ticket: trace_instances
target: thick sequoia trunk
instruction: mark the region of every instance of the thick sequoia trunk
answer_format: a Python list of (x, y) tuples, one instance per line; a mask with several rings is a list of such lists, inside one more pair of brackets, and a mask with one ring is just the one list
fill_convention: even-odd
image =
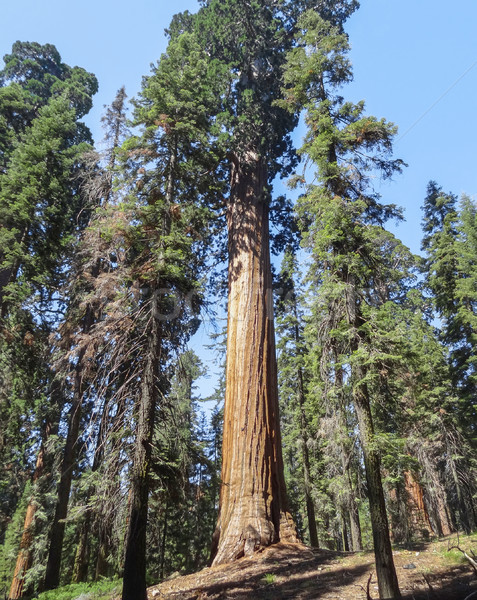
[(414, 534), (421, 535), (427, 539), (433, 531), (424, 497), (424, 491), (421, 485), (412, 472), (406, 471), (404, 474), (404, 482), (407, 495), (407, 512), (409, 516), (411, 528)]
[(297, 537), (293, 521), (287, 509), (279, 420), (276, 359), (275, 353), (272, 287), (269, 250), (267, 172), (265, 164), (254, 153), (248, 152), (242, 161), (235, 160), (232, 172), (231, 194), (227, 215), (229, 242), (229, 286), (225, 404), (224, 411), (223, 456), (219, 517), (213, 541), (212, 556), (214, 565), (229, 562), (280, 541), (296, 541)]
[(361, 382), (356, 384), (353, 396), (358, 422), (365, 466), (374, 548), (379, 594), (380, 600), (401, 598), (392, 552), (381, 474), (381, 469), (379, 452), (375, 447), (374, 430), (367, 388), (366, 384), (362, 383), (365, 377), (364, 368), (356, 368), (356, 377)]

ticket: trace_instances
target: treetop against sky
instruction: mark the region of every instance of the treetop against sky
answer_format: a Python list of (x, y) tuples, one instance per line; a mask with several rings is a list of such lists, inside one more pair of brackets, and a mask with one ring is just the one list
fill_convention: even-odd
[[(354, 101), (365, 99), (368, 114), (385, 117), (399, 126), (394, 155), (403, 159), (410, 166), (381, 188), (383, 199), (404, 207), (406, 222), (400, 225), (397, 234), (415, 251), (419, 250), (421, 210), (427, 182), (435, 178), (445, 190), (472, 195), (477, 193), (475, 164), (476, 158), (477, 121), (473, 119), (477, 82), (477, 47), (473, 30), (477, 17), (477, 4), (472, 0), (460, 0), (452, 11), (445, 2), (381, 0), (362, 0), (361, 7), (345, 25), (350, 37), (354, 75), (354, 82), (347, 88), (346, 96)], [(149, 74), (151, 63), (155, 63), (165, 49), (167, 42), (164, 32), (173, 14), (186, 10), (194, 12), (200, 7), (196, 0), (177, 0), (173, 3), (151, 0), (140, 0), (135, 3), (86, 0), (79, 6), (56, 0), (25, 0), (3, 5), (0, 26), (0, 56), (8, 53), (16, 40), (55, 44), (65, 63), (83, 67), (98, 76), (99, 92), (94, 99), (94, 107), (86, 119), (98, 144), (102, 136), (100, 121), (104, 106), (112, 101), (118, 88), (125, 84), (129, 99), (138, 93), (142, 76)]]

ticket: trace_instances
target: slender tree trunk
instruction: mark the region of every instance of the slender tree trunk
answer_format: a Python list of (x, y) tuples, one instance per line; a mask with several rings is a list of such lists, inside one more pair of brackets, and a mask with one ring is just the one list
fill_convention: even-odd
[(137, 413), (136, 437), (130, 489), (130, 506), (124, 565), (122, 600), (146, 600), (146, 539), (151, 451), (154, 423), (154, 418), (157, 401), (159, 385), (158, 377), (161, 360), (161, 347), (160, 324), (157, 314), (159, 309), (157, 294), (153, 291), (151, 306), (150, 327), (147, 359), (142, 376), (139, 405)]
[(347, 519), (348, 515), (347, 513), (342, 512), (341, 516), (342, 530), (342, 542), (343, 550), (346, 552), (350, 551), (349, 550), (349, 546), (348, 527), (348, 523)]
[(229, 286), (225, 404), (220, 504), (219, 518), (214, 535), (212, 551), (213, 564), (227, 563), (279, 541), (297, 541), (297, 536), (294, 524), (287, 507), (280, 433), (273, 314), (272, 285), (269, 250), (267, 171), (265, 164), (255, 153), (249, 151), (241, 162), (236, 158), (232, 171), (231, 195), (227, 213), (229, 258)]
[(343, 464), (345, 479), (348, 488), (347, 493), (347, 506), (350, 523), (350, 528), (352, 548), (353, 551), (358, 551), (363, 550), (359, 513), (355, 495), (355, 490), (352, 481), (350, 471), (350, 461), (345, 459), (344, 452), (343, 450)]
[(319, 544), (316, 523), (316, 519), (315, 508), (311, 492), (312, 488), (311, 484), (310, 467), (310, 463), (308, 447), (308, 432), (305, 409), (305, 398), (303, 376), (303, 372), (300, 367), (298, 370), (298, 390), (300, 414), (300, 424), (302, 444), (302, 453), (305, 497), (310, 543), (311, 547), (319, 548)]
[(58, 587), (60, 578), (61, 560), (65, 526), (64, 520), (67, 515), (69, 498), (74, 467), (76, 463), (77, 443), (81, 418), (82, 397), (81, 374), (77, 369), (74, 395), (70, 413), (69, 424), (61, 468), (61, 474), (58, 489), (58, 495), (55, 513), (50, 534), (48, 559), (44, 584), (44, 589), (49, 590)]
[(353, 395), (354, 403), (357, 415), (366, 474), (374, 548), (380, 600), (401, 598), (392, 552), (386, 508), (381, 476), (381, 469), (379, 451), (375, 448), (374, 429), (366, 383), (362, 383), (364, 376), (364, 368), (356, 368), (356, 376), (359, 381), (355, 386)]
[(75, 583), (86, 582), (88, 574), (89, 550), (89, 538), (91, 518), (91, 512), (87, 510), (84, 520), (82, 524), (78, 543), (76, 551), (75, 560), (73, 569), (72, 582)]
[(23, 531), (20, 543), (20, 548), (17, 559), (9, 595), (9, 600), (16, 600), (23, 597), (25, 576), (32, 564), (32, 555), (31, 548), (33, 543), (34, 535), (33, 529), (37, 505), (34, 496), (34, 491), (35, 483), (42, 477), (45, 467), (45, 442), (49, 435), (51, 428), (48, 426), (46, 435), (38, 454), (34, 474), (32, 480), (32, 494), (27, 507), (25, 518)]
[[(358, 507), (356, 499), (356, 495), (351, 476), (351, 459), (353, 450), (353, 446), (351, 446), (348, 434), (348, 427), (346, 411), (346, 407), (343, 390), (344, 385), (343, 380), (344, 375), (342, 366), (336, 366), (335, 371), (336, 382), (339, 392), (339, 399), (336, 408), (340, 430), (339, 453), (341, 457), (343, 474), (343, 483), (345, 487), (346, 507), (350, 523), (351, 542), (353, 551), (358, 551), (362, 550), (362, 541)], [(335, 347), (335, 364), (339, 365), (339, 360), (338, 353)], [(346, 443), (344, 440), (344, 434), (346, 437)]]
[[(23, 597), (25, 591), (24, 586), (24, 579), (28, 570), (32, 565), (32, 547), (34, 539), (34, 523), (38, 505), (38, 499), (35, 488), (51, 467), (51, 457), (47, 451), (47, 447), (50, 437), (57, 434), (58, 424), (58, 414), (50, 414), (46, 417), (45, 422), (42, 442), (38, 454), (35, 469), (32, 479), (33, 488), (25, 516), (24, 526), (15, 568), (10, 590), (9, 599), (14, 600)], [(58, 412), (63, 399), (61, 386), (57, 380), (53, 379), (51, 386), (51, 407), (53, 407), (53, 413)]]

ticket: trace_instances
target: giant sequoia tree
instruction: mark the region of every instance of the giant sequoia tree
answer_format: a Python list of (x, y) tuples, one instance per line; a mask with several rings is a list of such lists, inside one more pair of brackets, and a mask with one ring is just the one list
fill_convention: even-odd
[(281, 540), (296, 540), (295, 528), (288, 511), (284, 480), (279, 421), (269, 242), (269, 214), (272, 180), (276, 175), (286, 173), (293, 161), (290, 135), (298, 116), (278, 106), (275, 101), (281, 97), (280, 76), (286, 53), (292, 45), (292, 33), (298, 15), (306, 6), (320, 9), (326, 17), (342, 22), (356, 6), (354, 2), (344, 4), (307, 2), (241, 2), (206, 0), (194, 24), (211, 56), (227, 66), (232, 78), (224, 97), (223, 127), (229, 137), (223, 142), (230, 173), (229, 195), (226, 203), (229, 257), (227, 355), (223, 445), (222, 482), (219, 519), (214, 536), (212, 553), (214, 564), (230, 561)]

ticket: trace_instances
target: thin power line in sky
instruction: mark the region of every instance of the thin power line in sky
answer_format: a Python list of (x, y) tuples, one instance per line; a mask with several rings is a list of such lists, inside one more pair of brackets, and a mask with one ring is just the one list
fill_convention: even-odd
[(457, 78), (451, 86), (425, 111), (405, 132), (397, 139), (396, 144), (403, 139), (419, 122), (423, 120), (428, 113), (451, 91), (454, 87), (456, 87), (461, 80), (477, 65), (477, 59), (469, 68), (465, 70), (463, 74)]

